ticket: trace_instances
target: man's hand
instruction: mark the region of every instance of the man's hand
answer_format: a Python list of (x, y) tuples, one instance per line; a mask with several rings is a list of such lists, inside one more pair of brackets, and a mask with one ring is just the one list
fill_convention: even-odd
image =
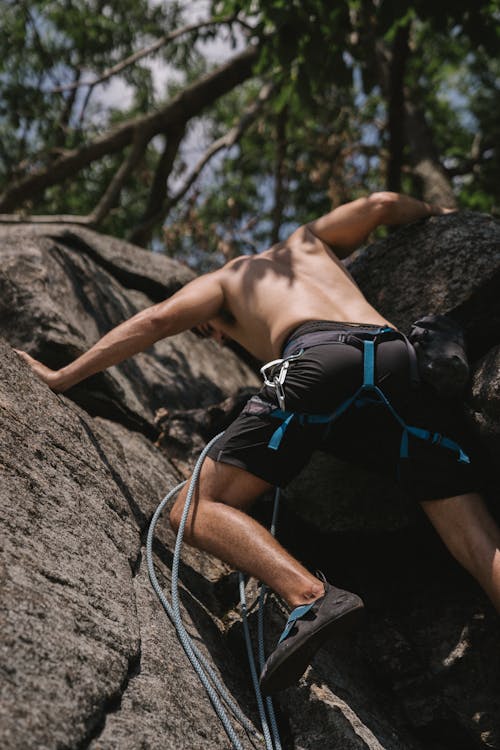
[(31, 367), (39, 378), (41, 380), (49, 386), (53, 391), (58, 392), (64, 390), (61, 383), (58, 371), (53, 370), (48, 367), (34, 358), (26, 352), (22, 350), (15, 349), (16, 353)]

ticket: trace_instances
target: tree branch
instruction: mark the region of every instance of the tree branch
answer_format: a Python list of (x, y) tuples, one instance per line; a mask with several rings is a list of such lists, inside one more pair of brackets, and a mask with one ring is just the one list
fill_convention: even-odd
[(198, 178), (203, 169), (213, 157), (217, 153), (223, 149), (232, 147), (239, 139), (243, 133), (255, 119), (265, 103), (269, 99), (275, 88), (274, 84), (269, 83), (262, 88), (256, 100), (251, 103), (237, 124), (224, 135), (212, 143), (195, 166), (185, 183), (171, 198), (132, 232), (130, 241), (136, 242), (154, 227), (154, 225), (165, 219), (169, 212), (186, 194)]
[(131, 232), (129, 240), (135, 244), (146, 245), (150, 238), (152, 230), (156, 222), (156, 217), (160, 215), (168, 195), (168, 181), (180, 144), (185, 132), (184, 123), (181, 127), (173, 128), (168, 132), (164, 149), (162, 155), (159, 160), (151, 188), (147, 206), (144, 212), (140, 225)]
[(84, 216), (80, 215), (55, 214), (45, 215), (25, 216), (20, 214), (0, 214), (0, 224), (56, 224), (61, 223), (76, 224), (86, 226), (92, 226), (91, 220), (89, 215)]
[[(54, 144), (54, 148), (62, 147), (65, 142), (68, 129), (68, 126), (76, 99), (76, 87), (66, 98), (60, 118), (56, 125), (56, 130)], [(73, 68), (73, 72), (75, 83), (79, 80), (81, 73), (77, 68)]]
[(485, 152), (492, 148), (494, 144), (483, 141), (483, 135), (480, 133), (476, 133), (473, 140), (469, 154), (466, 158), (452, 167), (447, 167), (446, 171), (449, 177), (451, 178), (468, 174), (474, 171), (481, 163), (484, 157)]
[(170, 42), (185, 34), (210, 26), (218, 24), (230, 23), (237, 19), (237, 13), (218, 19), (211, 18), (207, 21), (186, 25), (168, 34), (161, 37), (153, 43), (146, 47), (134, 53), (115, 65), (105, 70), (101, 75), (90, 81), (82, 81), (57, 87), (51, 90), (50, 93), (59, 93), (71, 90), (85, 86), (90, 86), (92, 91), (95, 86), (100, 84), (134, 64), (145, 57), (157, 51)]
[(82, 128), (85, 115), (91, 96), (93, 92), (93, 86), (91, 86), (86, 93), (83, 103), (81, 107), (80, 113), (78, 121), (78, 128)]
[(143, 155), (147, 145), (147, 141), (143, 136), (140, 130), (136, 130), (133, 143), (127, 156), (123, 161), (120, 167), (113, 177), (101, 199), (96, 207), (89, 216), (90, 223), (96, 225), (100, 223), (115, 205), (119, 197), (121, 191), (126, 181), (137, 164)]
[(103, 156), (121, 151), (132, 142), (136, 130), (140, 130), (147, 141), (177, 124), (184, 123), (201, 112), (204, 108), (245, 80), (252, 74), (252, 67), (258, 56), (259, 50), (257, 46), (250, 46), (241, 53), (193, 83), (174, 97), (171, 101), (159, 110), (128, 120), (82, 147), (72, 150), (50, 164), (12, 183), (0, 197), (0, 211), (10, 211), (22, 202), (39, 194), (47, 187), (61, 182)]
[(268, 83), (262, 88), (257, 97), (247, 108), (238, 123), (223, 136), (212, 143), (195, 166), (190, 175), (184, 184), (172, 197), (169, 202), (169, 209), (175, 206), (185, 195), (197, 179), (204, 168), (211, 159), (220, 151), (225, 148), (231, 148), (241, 137), (244, 132), (252, 123), (260, 112), (266, 101), (268, 101), (275, 89), (274, 84)]
[(276, 151), (274, 177), (274, 203), (272, 211), (272, 220), (273, 224), (272, 229), (271, 240), (272, 244), (276, 244), (279, 240), (279, 233), (283, 217), (284, 197), (285, 190), (284, 187), (285, 176), (286, 144), (287, 107), (285, 107), (278, 115), (276, 130)]
[(42, 61), (45, 72), (52, 82), (58, 84), (59, 82), (54, 76), (51, 69), (55, 66), (54, 60), (45, 48), (38, 30), (38, 25), (33, 18), (31, 10), (24, 1), (21, 6), (23, 10), (28, 23), (33, 33), (33, 37), (35, 45)]

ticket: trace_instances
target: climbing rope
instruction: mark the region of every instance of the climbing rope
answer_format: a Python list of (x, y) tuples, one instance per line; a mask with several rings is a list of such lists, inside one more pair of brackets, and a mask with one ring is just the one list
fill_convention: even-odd
[[(166, 505), (184, 486), (186, 482), (182, 482), (172, 489), (159, 504), (152, 518), (148, 532), (146, 546), (146, 553), (148, 572), (153, 587), (162, 605), (173, 624), (187, 656), (205, 689), (210, 700), (235, 750), (244, 750), (224, 706), (223, 702), (247, 733), (264, 741), (267, 750), (281, 750), (281, 744), (271, 698), (266, 698), (266, 704), (269, 715), (270, 730), (259, 685), (248, 624), (244, 580), (240, 573), (240, 596), (242, 616), (246, 645), (263, 734), (259, 734), (231, 697), (212, 667), (191, 639), (182, 621), (179, 598), (178, 585), (180, 556), (184, 531), (192, 499), (195, 493), (204, 459), (212, 445), (224, 434), (219, 432), (205, 447), (196, 462), (190, 482), (176, 540), (172, 569), (171, 592), (171, 603), (169, 603), (162, 590), (155, 573), (152, 549), (155, 529), (162, 512)], [(262, 669), (265, 660), (264, 649), (263, 626), (259, 625), (259, 664)], [(274, 536), (280, 490), (276, 490), (271, 532)], [(262, 585), (259, 600), (259, 623), (262, 618), (266, 588)]]
[[(242, 615), (242, 620), (249, 663), (263, 734), (266, 744), (266, 750), (273, 750), (273, 741), (275, 750), (282, 750), (281, 742), (273, 705), (272, 698), (267, 695), (264, 708), (262, 695), (259, 684), (248, 624), (244, 579), (240, 572), (239, 576), (240, 590), (240, 600)], [(265, 658), (264, 615), (267, 587), (261, 583), (259, 598), (257, 622), (258, 639), (257, 637), (259, 673), (264, 668)], [(277, 517), (279, 509), (280, 489), (276, 487), (275, 491), (272, 520), (269, 532), (275, 537)], [(270, 731), (267, 723), (265, 707), (269, 718)]]

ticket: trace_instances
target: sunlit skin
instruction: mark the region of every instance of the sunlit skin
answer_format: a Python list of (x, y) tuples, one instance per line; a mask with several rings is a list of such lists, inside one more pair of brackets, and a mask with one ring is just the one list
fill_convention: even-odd
[[(266, 361), (279, 357), (282, 345), (291, 331), (307, 320), (325, 320), (392, 325), (369, 304), (341, 261), (364, 242), (373, 230), (380, 225), (400, 225), (426, 217), (448, 213), (449, 209), (438, 207), (396, 193), (375, 193), (337, 208), (328, 214), (298, 229), (286, 240), (258, 255), (237, 257), (215, 272), (199, 277), (168, 299), (141, 312), (108, 333), (88, 351), (66, 367), (55, 372), (23, 352), (18, 352), (54, 391), (63, 391), (87, 377), (146, 349), (160, 339), (194, 328), (222, 343), (227, 338), (235, 340), (257, 358)], [(287, 552), (266, 530), (246, 513), (255, 501), (271, 485), (238, 467), (216, 462), (206, 458), (185, 532), (185, 539), (189, 544), (211, 553), (266, 583), (292, 607), (314, 600), (324, 593), (323, 584)], [(479, 582), (500, 612), (500, 532), (479, 494), (471, 493), (459, 497), (423, 502), (422, 506), (452, 554)], [(178, 528), (187, 492), (182, 491), (172, 509), (170, 518), (174, 529)]]

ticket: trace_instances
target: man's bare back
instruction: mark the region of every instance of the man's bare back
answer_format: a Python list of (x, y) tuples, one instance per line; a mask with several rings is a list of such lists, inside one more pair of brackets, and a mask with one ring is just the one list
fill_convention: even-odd
[(305, 227), (301, 227), (285, 241), (256, 256), (239, 257), (231, 261), (215, 273), (225, 295), (222, 313), (210, 321), (213, 328), (225, 336), (235, 340), (260, 360), (265, 361), (279, 357), (288, 334), (300, 324), (309, 320), (330, 320), (389, 325), (387, 321), (370, 305), (340, 260), (329, 246)]

